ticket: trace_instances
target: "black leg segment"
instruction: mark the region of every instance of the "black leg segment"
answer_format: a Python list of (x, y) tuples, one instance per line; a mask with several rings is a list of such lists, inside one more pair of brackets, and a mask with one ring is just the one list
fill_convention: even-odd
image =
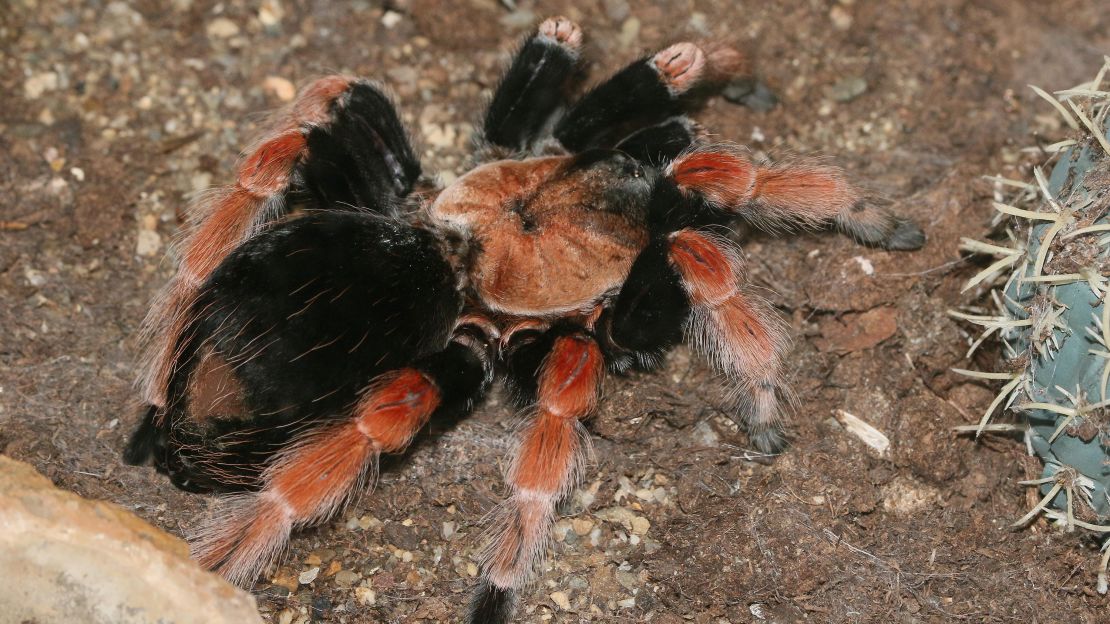
[(576, 25), (565, 18), (552, 18), (545, 21), (536, 33), (527, 39), (515, 56), (509, 69), (498, 86), (486, 114), (483, 126), (485, 139), (495, 145), (515, 150), (525, 150), (537, 139), (554, 114), (564, 105), (566, 85), (576, 72), (579, 58), (578, 49), (582, 34)]
[(679, 275), (668, 259), (669, 239), (659, 235), (640, 254), (634, 263), (613, 307), (605, 313), (599, 324), (599, 332), (604, 338), (601, 343), (611, 367), (622, 371), (634, 366), (650, 368), (658, 364), (663, 355), (683, 339), (683, 332), (690, 313), (690, 302)]
[(346, 94), (336, 100), (332, 107), (333, 122), (310, 129), (307, 136), (308, 155), (301, 167), (304, 186), (323, 208), (355, 207), (390, 213), (394, 199), (408, 194), (421, 173), (420, 163), (411, 146), (406, 132), (391, 101), (381, 90), (367, 82), (355, 82)]
[(681, 115), (688, 105), (686, 95), (721, 72), (710, 65), (710, 59), (700, 46), (684, 41), (636, 61), (590, 91), (578, 101), (556, 127), (555, 136), (567, 149), (577, 152), (593, 147), (612, 147), (629, 134), (643, 127), (661, 123), (671, 117)]

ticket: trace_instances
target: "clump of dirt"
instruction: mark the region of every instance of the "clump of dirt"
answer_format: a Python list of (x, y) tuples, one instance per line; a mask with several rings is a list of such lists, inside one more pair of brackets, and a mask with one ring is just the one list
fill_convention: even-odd
[[(977, 236), (989, 229), (991, 190), (981, 174), (1028, 178), (1027, 137), (1060, 138), (1059, 120), (1024, 85), (1067, 88), (1088, 78), (1110, 45), (1110, 17), (1098, 2), (908, 1), (898, 4), (790, 1), (782, 3), (680, 2), (661, 5), (615, 0), (575, 7), (563, 2), (358, 2), (312, 7), (275, 0), (80, 3), (53, 0), (18, 3), (0, 17), (0, 84), (9, 95), (0, 122), (0, 198), (0, 451), (33, 464), (62, 488), (123, 505), (178, 535), (199, 524), (209, 501), (177, 491), (150, 469), (121, 466), (118, 452), (131, 426), (136, 330), (150, 298), (174, 270), (162, 256), (193, 192), (227, 181), (238, 152), (257, 128), (260, 111), (280, 105), (294, 84), (333, 70), (375, 77), (394, 89), (427, 166), (450, 179), (461, 172), (475, 124), (514, 42), (545, 14), (564, 14), (582, 24), (598, 77), (665, 43), (691, 38), (730, 38), (753, 50), (760, 75), (781, 100), (770, 112), (754, 112), (714, 97), (697, 117), (711, 132), (768, 154), (825, 153), (923, 225), (931, 240), (920, 253), (894, 254), (863, 248), (833, 234), (808, 234), (781, 240), (749, 232), (743, 238), (751, 278), (792, 322), (792, 380), (800, 400), (787, 453), (766, 463), (722, 414), (715, 380), (698, 360), (679, 348), (659, 373), (612, 380), (592, 422), (597, 459), (555, 535), (555, 555), (523, 598), (520, 621), (906, 621), (1098, 620), (1107, 600), (1094, 592), (1095, 555), (1089, 545), (1040, 524), (1016, 533), (1007, 526), (1035, 501), (1015, 482), (1040, 472), (1017, 439), (957, 439), (951, 427), (976, 422), (993, 390), (949, 373), (967, 351), (968, 335), (943, 312), (961, 302), (960, 286), (977, 268), (957, 254), (959, 236)], [(275, 622), (451, 621), (458, 618), (474, 575), (483, 515), (505, 494), (501, 481), (514, 415), (495, 396), (476, 415), (449, 431), (432, 431), (407, 455), (384, 466), (378, 488), (332, 522), (301, 534), (257, 591), (265, 617)], [(882, 456), (845, 431), (833, 415), (838, 408), (868, 422), (891, 441)]]

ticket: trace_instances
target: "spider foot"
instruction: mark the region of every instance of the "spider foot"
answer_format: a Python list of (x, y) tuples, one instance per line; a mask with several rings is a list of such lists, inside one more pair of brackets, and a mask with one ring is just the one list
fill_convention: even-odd
[(912, 221), (908, 219), (896, 216), (893, 229), (883, 243), (884, 248), (890, 250), (905, 251), (920, 249), (926, 241), (926, 236), (920, 227)]
[(748, 431), (750, 441), (759, 452), (769, 455), (776, 455), (784, 451), (787, 445), (787, 441), (782, 432), (776, 428), (757, 431)]
[(577, 24), (565, 17), (557, 16), (546, 19), (540, 25), (538, 31), (540, 36), (552, 40), (556, 43), (577, 52), (581, 45), (583, 36), (581, 28)]
[(693, 43), (687, 42), (682, 42), (673, 45), (657, 53), (652, 57), (651, 61), (666, 86), (676, 95), (688, 91), (700, 81), (707, 67), (706, 54), (700, 47)]

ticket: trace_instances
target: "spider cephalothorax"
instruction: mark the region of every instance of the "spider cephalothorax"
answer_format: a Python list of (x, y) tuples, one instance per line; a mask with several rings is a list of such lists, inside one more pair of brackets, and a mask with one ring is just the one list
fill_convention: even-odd
[(543, 553), (557, 502), (573, 489), (586, 439), (581, 421), (592, 412), (605, 371), (658, 367), (662, 356), (685, 336), (733, 388), (735, 414), (760, 450), (780, 451), (785, 333), (771, 307), (745, 289), (739, 253), (730, 241), (710, 232), (740, 217), (768, 230), (836, 225), (862, 242), (890, 249), (917, 249), (925, 240), (919, 229), (853, 188), (838, 169), (804, 160), (774, 164), (757, 162), (739, 147), (705, 142), (684, 112), (690, 93), (740, 72), (742, 57), (730, 48), (680, 43), (636, 62), (568, 105), (563, 94), (577, 72), (580, 29), (564, 18), (547, 19), (521, 47), (486, 112), (480, 148), (488, 158), (442, 191), (428, 185), (391, 102), (371, 83), (337, 75), (310, 84), (243, 159), (235, 186), (209, 197), (180, 246), (180, 270), (148, 318), (150, 344), (141, 385), (147, 413), (125, 452), (132, 464), (149, 460), (185, 490), (230, 492), (218, 517), (193, 539), (194, 556), (236, 582), (249, 583), (281, 550), (293, 529), (326, 519), (368, 484), (380, 453), (400, 452), (432, 416), (457, 418), (478, 404), (494, 377), (502, 377), (527, 417), (508, 476), (511, 495), (497, 512), (470, 621), (503, 622), (511, 616), (513, 597)]

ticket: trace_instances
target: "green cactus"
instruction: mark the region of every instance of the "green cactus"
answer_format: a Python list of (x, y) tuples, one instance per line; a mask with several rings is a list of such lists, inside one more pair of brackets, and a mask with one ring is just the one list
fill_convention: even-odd
[[(969, 376), (1008, 381), (977, 426), (964, 428), (976, 432), (1014, 429), (1013, 425), (989, 425), (989, 417), (1002, 403), (1025, 418), (1023, 429), (1030, 449), (1045, 462), (1041, 478), (1024, 483), (1039, 486), (1042, 500), (1014, 525), (1023, 526), (1042, 513), (1068, 530), (1084, 529), (1106, 536), (1110, 529), (1110, 453), (1110, 306), (1105, 305), (1110, 287), (1110, 134), (1107, 123), (1110, 95), (1099, 88), (1110, 65), (1110, 59), (1094, 81), (1057, 94), (1059, 100), (1034, 87), (1038, 94), (1051, 101), (1072, 128), (1083, 132), (1079, 139), (1056, 144), (1057, 160), (1047, 180), (1037, 167), (1033, 183), (997, 180), (1022, 190), (1011, 204), (995, 203), (996, 210), (1010, 218), (1012, 248), (965, 239), (963, 249), (993, 255), (999, 259), (969, 281), (966, 290), (1011, 270), (1002, 288), (993, 292), (998, 316), (952, 312), (954, 316), (987, 328), (968, 355), (990, 334), (999, 333), (1006, 356), (1005, 372), (990, 373), (956, 370)], [(1107, 593), (1106, 563), (1110, 555), (1110, 540), (1105, 540), (1097, 590)]]

